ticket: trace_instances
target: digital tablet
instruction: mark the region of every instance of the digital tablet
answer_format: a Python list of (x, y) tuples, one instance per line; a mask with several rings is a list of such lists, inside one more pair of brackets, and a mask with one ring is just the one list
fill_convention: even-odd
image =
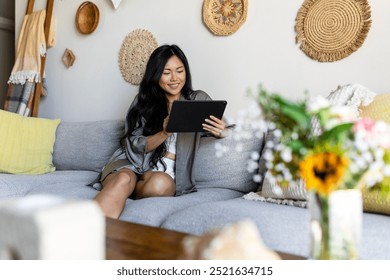
[(209, 100), (205, 101), (193, 100), (181, 100), (179, 101), (175, 101), (173, 102), (167, 127), (167, 132), (204, 132), (202, 125), (205, 121), (206, 118), (210, 118), (210, 114), (220, 119), (222, 118), (228, 101), (220, 100)]

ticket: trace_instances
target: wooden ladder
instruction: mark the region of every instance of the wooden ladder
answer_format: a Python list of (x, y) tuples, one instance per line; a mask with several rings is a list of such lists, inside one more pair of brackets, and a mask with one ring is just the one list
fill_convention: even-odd
[[(30, 98), (31, 102), (29, 100), (28, 107), (30, 108), (32, 117), (37, 117), (38, 113), (41, 95), (43, 95), (43, 87), (42, 82), (45, 69), (46, 56), (41, 57), (40, 82), (36, 83), (34, 91)], [(46, 16), (44, 24), (44, 30), (45, 34), (46, 46), (48, 46), (48, 42), (50, 30), (51, 20), (53, 12), (54, 0), (47, 0), (46, 9)], [(34, 9), (35, 0), (28, 0), (27, 8), (26, 11), (26, 15), (31, 14)], [(6, 111), (8, 107), (8, 102), (6, 98), (4, 107)]]

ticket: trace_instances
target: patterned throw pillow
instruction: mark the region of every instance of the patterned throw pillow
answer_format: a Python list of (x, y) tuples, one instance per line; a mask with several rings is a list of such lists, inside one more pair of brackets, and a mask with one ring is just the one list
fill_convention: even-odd
[[(390, 94), (378, 94), (374, 99), (368, 106), (360, 108), (361, 112), (360, 116), (363, 118), (370, 118), (374, 120), (383, 120), (390, 124)], [(379, 191), (375, 190), (366, 190), (362, 192), (363, 196), (363, 207), (364, 211), (369, 212), (379, 213), (386, 214), (390, 215), (390, 197), (384, 197)], [(382, 188), (382, 184), (389, 186), (390, 182), (390, 178), (387, 178), (377, 185)]]
[(55, 140), (57, 126), (61, 123), (59, 119), (53, 120), (29, 117), (24, 117), (15, 113), (0, 110), (0, 172), (4, 173), (21, 174), (41, 174), (51, 172), (55, 170), (52, 160), (53, 147)]
[(387, 122), (388, 123), (390, 123), (390, 94), (378, 94), (370, 104), (364, 107), (362, 105), (360, 108), (360, 116), (363, 118), (370, 118), (374, 120), (383, 120)]

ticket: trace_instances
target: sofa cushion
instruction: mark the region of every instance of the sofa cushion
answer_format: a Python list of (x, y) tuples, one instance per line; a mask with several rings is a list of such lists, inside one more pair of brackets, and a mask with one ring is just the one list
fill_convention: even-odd
[(160, 227), (163, 222), (170, 216), (190, 207), (196, 207), (204, 203), (225, 200), (240, 197), (243, 193), (233, 190), (212, 188), (208, 189), (204, 188), (198, 190), (198, 191), (179, 196), (171, 197), (152, 197), (135, 200), (127, 199), (126, 206), (119, 219), (127, 221), (151, 226)]
[[(0, 173), (0, 198), (13, 197), (22, 197), (34, 193), (47, 193), (67, 196), (70, 192), (76, 198), (86, 192), (92, 193), (89, 198), (93, 198), (97, 193), (96, 189), (86, 186), (88, 183), (95, 179), (98, 173), (93, 171), (64, 170), (66, 171), (56, 171), (49, 173), (36, 175), (24, 174), (8, 174)], [(75, 186), (71, 191), (71, 186)]]
[(390, 123), (390, 94), (379, 94), (374, 97), (374, 99), (371, 103), (366, 106), (359, 107), (361, 111), (359, 115), (363, 118), (370, 118), (374, 120), (383, 120), (387, 122), (388, 123)]
[[(239, 198), (235, 199), (206, 203), (185, 209), (168, 217), (161, 227), (166, 229), (178, 231), (196, 235), (200, 235), (205, 233), (210, 230), (222, 227), (228, 223), (237, 222), (246, 219), (250, 219), (256, 223), (261, 236), (266, 246), (274, 250), (306, 257), (308, 257), (310, 252), (309, 215), (309, 211), (303, 208), (256, 201), (250, 201)], [(390, 242), (385, 241), (388, 235), (388, 230), (390, 227), (390, 220), (389, 216), (367, 213), (363, 213), (363, 219), (362, 238), (361, 247), (359, 255), (360, 259), (390, 259)]]
[(18, 114), (0, 110), (0, 134), (1, 138), (0, 155), (0, 172), (18, 174), (41, 174), (51, 172), (55, 170), (52, 160), (52, 155), (56, 129), (61, 120), (58, 119), (54, 120), (39, 118), (35, 118), (25, 117)]
[[(263, 137), (253, 137), (248, 139), (244, 139), (238, 142), (234, 139), (234, 134), (222, 139), (217, 139), (213, 137), (205, 137), (201, 138), (199, 149), (194, 160), (193, 173), (196, 183), (197, 189), (206, 188), (225, 188), (239, 191), (243, 193), (247, 193), (256, 190), (259, 184), (253, 180), (254, 173), (247, 170), (249, 160), (253, 152), (259, 153), (262, 148), (263, 142)], [(216, 145), (229, 149), (221, 156), (217, 156), (217, 152)], [(235, 148), (240, 144), (240, 149), (238, 152)]]
[(302, 256), (308, 256), (310, 247), (309, 234), (309, 212), (304, 208), (294, 207), (262, 202), (245, 200), (240, 198), (210, 203), (206, 203), (188, 208), (168, 217), (161, 227), (171, 230), (179, 231), (196, 235), (201, 235), (211, 230), (217, 229), (227, 224), (249, 219), (256, 223), (261, 237), (267, 247), (271, 249)]
[(120, 139), (123, 135), (124, 131), (124, 120), (104, 120), (102, 121), (80, 122), (64, 122), (60, 124), (57, 130), (57, 138), (54, 147), (53, 162), (58, 170), (83, 170), (100, 171), (107, 162), (114, 152), (120, 146)]

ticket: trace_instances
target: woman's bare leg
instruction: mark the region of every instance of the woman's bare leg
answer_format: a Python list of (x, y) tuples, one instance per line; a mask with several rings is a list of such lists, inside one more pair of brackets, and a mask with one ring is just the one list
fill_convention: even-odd
[(163, 196), (174, 196), (176, 190), (176, 186), (174, 181), (171, 176), (163, 172), (157, 171), (149, 171), (143, 174), (143, 175), (137, 183), (135, 189), (135, 193), (137, 198), (141, 198)]
[(117, 219), (120, 215), (125, 205), (126, 200), (133, 192), (135, 188), (137, 181), (137, 175), (132, 171), (128, 169), (122, 169), (117, 172), (111, 174), (106, 177), (102, 183), (103, 188), (100, 192), (95, 198), (101, 207), (106, 217)]

